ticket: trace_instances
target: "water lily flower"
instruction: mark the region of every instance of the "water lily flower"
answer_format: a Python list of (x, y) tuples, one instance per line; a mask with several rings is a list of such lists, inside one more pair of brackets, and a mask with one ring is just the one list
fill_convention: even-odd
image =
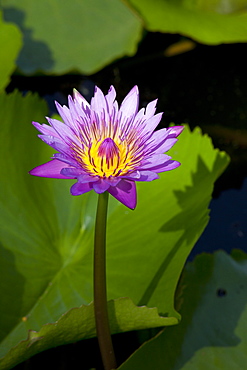
[(94, 190), (97, 194), (107, 191), (120, 202), (133, 210), (136, 206), (136, 181), (151, 181), (159, 178), (158, 173), (175, 169), (181, 164), (165, 154), (176, 142), (177, 136), (183, 131), (183, 126), (175, 126), (154, 131), (161, 119), (162, 113), (155, 114), (157, 100), (150, 102), (145, 109), (141, 108), (138, 112), (139, 98), (138, 86), (131, 89), (119, 108), (116, 99), (116, 91), (112, 85), (106, 96), (97, 86), (90, 105), (78, 91), (74, 90), (73, 97), (69, 96), (68, 101), (68, 106), (62, 106), (56, 102), (56, 107), (63, 121), (47, 118), (49, 125), (33, 122), (33, 125), (43, 134), (38, 136), (46, 143), (57, 151), (50, 161), (31, 170), (29, 174), (43, 177), (65, 179), (77, 179), (77, 181), (71, 188), (71, 195), (79, 195)]

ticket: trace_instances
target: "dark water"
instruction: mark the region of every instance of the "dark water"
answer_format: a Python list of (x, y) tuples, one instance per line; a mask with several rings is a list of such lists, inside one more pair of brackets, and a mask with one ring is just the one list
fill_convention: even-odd
[(222, 249), (230, 253), (233, 248), (241, 249), (247, 253), (247, 180), (246, 178), (240, 190), (232, 189), (223, 191), (217, 199), (212, 200), (210, 207), (211, 210), (209, 223), (200, 239), (198, 241), (193, 249), (189, 259), (193, 259), (198, 253), (205, 252), (212, 252), (219, 249)]

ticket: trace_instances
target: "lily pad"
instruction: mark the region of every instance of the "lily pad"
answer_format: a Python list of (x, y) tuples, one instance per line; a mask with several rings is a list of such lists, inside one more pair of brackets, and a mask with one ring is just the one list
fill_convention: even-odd
[(7, 23), (2, 20), (2, 13), (0, 10), (0, 45), (1, 49), (0, 58), (0, 91), (5, 88), (10, 81), (10, 77), (12, 73), (16, 67), (16, 61), (17, 57), (22, 45), (22, 37), (21, 33), (18, 28), (13, 24)]
[[(94, 310), (93, 303), (86, 306), (84, 305), (78, 308), (73, 308), (63, 315), (54, 323), (45, 325), (38, 331), (29, 330), (27, 339), (20, 342), (16, 347), (12, 348), (0, 363), (1, 369), (11, 369), (17, 363), (29, 358), (35, 354), (49, 348), (54, 347), (54, 338), (56, 347), (57, 346), (75, 342), (85, 338), (95, 337)], [(143, 329), (149, 326), (150, 327), (164, 326), (178, 323), (175, 317), (172, 323), (169, 318), (159, 316), (156, 308), (136, 307), (130, 299), (126, 298), (122, 298), (108, 302), (108, 310), (110, 318), (111, 333), (119, 333), (120, 331)], [(27, 321), (29, 317), (23, 317), (22, 321)]]
[(71, 71), (76, 71), (86, 74), (90, 74), (99, 70), (114, 60), (123, 56), (132, 55), (136, 52), (137, 45), (141, 37), (142, 29), (141, 23), (134, 13), (119, 0), (85, 0), (79, 1), (73, 0), (69, 1), (63, 0), (3, 0), (2, 5), (5, 19), (17, 24), (23, 33), (24, 45), (17, 61), (18, 66), (23, 73), (32, 74), (41, 71), (46, 73), (61, 74)]
[(154, 32), (177, 33), (191, 38), (199, 42), (212, 45), (224, 43), (230, 43), (247, 42), (247, 15), (246, 4), (239, 4), (236, 8), (236, 2), (231, 7), (231, 2), (227, 1), (229, 14), (224, 14), (223, 7), (219, 4), (225, 2), (213, 1), (193, 1), (189, 0), (185, 1), (181, 0), (174, 1), (166, 0), (154, 0), (151, 2), (147, 0), (129, 0), (129, 2), (140, 14), (144, 21), (146, 29)]
[(247, 283), (247, 255), (239, 251), (234, 251), (231, 257), (221, 250), (212, 255), (200, 255), (186, 267), (182, 283), (184, 287), (183, 294), (183, 302), (181, 313), (183, 319), (178, 326), (166, 329), (154, 339), (146, 343), (118, 369), (124, 370), (137, 369), (149, 370), (153, 369), (182, 370), (220, 370), (245, 369), (247, 365), (247, 340), (246, 336), (247, 328), (247, 299), (246, 295)]

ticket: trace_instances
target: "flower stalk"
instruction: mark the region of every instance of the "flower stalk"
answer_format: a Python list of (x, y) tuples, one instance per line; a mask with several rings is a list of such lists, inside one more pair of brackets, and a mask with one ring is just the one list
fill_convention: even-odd
[(94, 248), (94, 306), (96, 329), (103, 365), (105, 370), (109, 370), (116, 369), (117, 366), (111, 338), (107, 306), (106, 272), (106, 229), (107, 217), (108, 199), (109, 193), (105, 192), (100, 194), (99, 193), (95, 227)]

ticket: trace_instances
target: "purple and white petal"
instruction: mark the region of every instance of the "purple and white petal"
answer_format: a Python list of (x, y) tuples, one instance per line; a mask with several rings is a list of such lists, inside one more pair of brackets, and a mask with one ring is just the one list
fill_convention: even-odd
[(176, 137), (183, 131), (184, 127), (182, 126), (175, 126), (167, 129), (165, 128), (154, 132), (151, 137), (147, 140), (145, 149), (146, 153), (150, 153), (152, 152), (157, 154), (162, 153), (164, 153), (170, 149), (177, 141)]
[(51, 119), (47, 117), (47, 119), (50, 124), (54, 129), (57, 134), (61, 136), (59, 137), (66, 143), (71, 144), (69, 143), (74, 142), (78, 145), (81, 145), (81, 143), (77, 137), (76, 138), (75, 132), (72, 128), (59, 121), (55, 119)]
[(110, 108), (110, 111), (112, 107), (116, 97), (116, 93), (115, 88), (111, 85), (107, 95), (105, 97), (108, 107), (109, 110)]
[(173, 136), (176, 137), (180, 135), (184, 129), (184, 126), (173, 126), (167, 129), (168, 131), (169, 137), (171, 137), (171, 135), (175, 135)]
[(142, 162), (138, 169), (141, 170), (147, 169), (152, 170), (154, 169), (152, 168), (160, 165), (162, 165), (167, 162), (171, 159), (171, 157), (165, 154), (153, 154), (148, 158), (142, 161)]
[(61, 173), (62, 169), (67, 167), (68, 168), (70, 166), (58, 160), (54, 159), (52, 160), (41, 165), (36, 167), (29, 172), (32, 175), (42, 177), (53, 178), (64, 179), (68, 179), (68, 177), (62, 174)]
[(101, 112), (106, 112), (107, 110), (107, 106), (106, 102), (105, 97), (102, 91), (96, 85), (95, 89), (95, 93), (94, 96), (91, 100), (91, 110), (95, 112), (97, 115), (101, 116)]
[(70, 95), (68, 98), (69, 109), (71, 112), (71, 118), (69, 126), (76, 130), (78, 129), (78, 121), (80, 121), (80, 113), (84, 112), (83, 111), (81, 108), (79, 112), (77, 110), (76, 103)]
[(119, 118), (130, 118), (137, 114), (139, 102), (139, 93), (137, 85), (136, 87), (135, 85), (125, 98), (122, 103), (119, 109)]
[(70, 156), (71, 152), (70, 147), (61, 141), (62, 140), (54, 137), (53, 137), (45, 135), (38, 135), (42, 140), (43, 141), (54, 149), (63, 154)]
[(140, 171), (135, 171), (139, 173), (139, 176), (135, 175), (135, 172), (134, 175), (131, 173), (128, 175), (122, 176), (122, 178), (125, 178), (129, 180), (138, 181), (148, 181), (146, 182), (152, 181), (160, 178), (158, 174), (152, 171), (144, 170), (138, 170)]
[(169, 139), (168, 137), (168, 139), (164, 141), (162, 145), (156, 147), (153, 151), (155, 154), (159, 154), (164, 153), (170, 150), (174, 145), (177, 141), (177, 139), (171, 139), (173, 138)]
[(57, 102), (55, 100), (55, 103), (57, 110), (59, 114), (63, 120), (64, 123), (69, 126), (71, 125), (72, 117), (71, 118), (71, 113), (68, 107), (64, 105), (63, 107)]
[(90, 108), (90, 105), (84, 97), (75, 89), (73, 89), (73, 97), (74, 99), (79, 105), (84, 111), (86, 107)]
[(126, 206), (131, 209), (135, 209), (137, 201), (136, 186), (136, 185), (134, 181), (130, 181), (123, 179), (124, 180), (120, 181), (118, 185), (114, 187), (110, 187), (108, 190), (109, 193), (119, 201)]
[(156, 111), (156, 107), (157, 101), (159, 99), (157, 99), (153, 101), (148, 104), (145, 111), (145, 118), (148, 119), (152, 117), (152, 115), (153, 117)]
[(162, 138), (162, 130), (157, 130), (152, 136), (152, 137), (148, 143), (146, 143), (146, 149), (145, 147), (146, 155), (152, 153), (159, 154), (164, 153), (171, 149), (173, 145), (177, 142), (178, 139), (174, 138)]
[(145, 128), (144, 132), (149, 133), (151, 134), (156, 128), (160, 122), (162, 117), (163, 113), (159, 113), (154, 116), (150, 118), (146, 121), (145, 122)]
[(52, 136), (59, 138), (60, 138), (60, 136), (54, 129), (54, 128), (46, 124), (42, 124), (42, 125), (36, 122), (32, 122), (33, 126), (39, 131), (43, 134), (45, 135)]
[(152, 168), (152, 172), (153, 171), (157, 173), (159, 173), (172, 170), (180, 166), (181, 164), (181, 163), (174, 160), (171, 160), (167, 162), (162, 165), (162, 164), (158, 166)]
[(139, 124), (140, 126), (141, 122), (142, 124), (145, 118), (145, 110), (143, 107), (141, 110), (140, 109), (138, 113), (137, 113), (133, 122), (133, 126), (135, 126)]

